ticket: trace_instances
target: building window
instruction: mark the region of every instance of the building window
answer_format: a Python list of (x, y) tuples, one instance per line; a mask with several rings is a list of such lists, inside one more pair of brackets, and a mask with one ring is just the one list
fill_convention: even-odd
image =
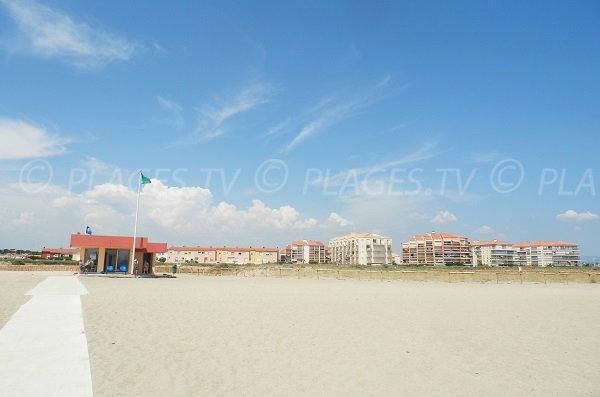
[(125, 250), (107, 249), (105, 254), (104, 267), (105, 272), (127, 272), (129, 266), (130, 252), (129, 250)]

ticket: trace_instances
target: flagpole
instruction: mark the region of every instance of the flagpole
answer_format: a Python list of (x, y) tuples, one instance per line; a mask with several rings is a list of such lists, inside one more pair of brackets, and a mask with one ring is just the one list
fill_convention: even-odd
[(134, 266), (136, 247), (137, 224), (138, 221), (139, 203), (141, 188), (141, 170), (140, 173), (138, 180), (138, 189), (136, 206), (135, 219), (133, 238), (132, 256), (131, 261), (131, 274), (134, 274)]

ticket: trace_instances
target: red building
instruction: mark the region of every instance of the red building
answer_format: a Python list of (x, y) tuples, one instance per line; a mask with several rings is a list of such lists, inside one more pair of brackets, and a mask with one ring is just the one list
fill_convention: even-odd
[[(72, 234), (70, 246), (78, 250), (83, 263), (89, 263), (92, 272), (123, 273), (127, 273), (131, 272), (131, 253), (133, 246), (133, 237), (88, 235)], [(145, 263), (149, 263), (149, 271), (152, 272), (152, 267), (155, 260), (155, 254), (160, 253), (165, 253), (167, 250), (167, 243), (154, 243), (148, 242), (148, 237), (136, 237), (135, 258), (138, 264), (137, 273), (143, 273)]]
[(51, 248), (43, 247), (41, 251), (41, 258), (46, 259), (53, 259), (57, 258), (66, 259), (71, 259), (78, 260), (77, 254), (80, 253), (78, 249)]

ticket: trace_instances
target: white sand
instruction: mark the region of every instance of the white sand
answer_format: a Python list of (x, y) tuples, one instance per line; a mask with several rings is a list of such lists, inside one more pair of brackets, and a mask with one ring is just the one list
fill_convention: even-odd
[[(279, 396), (284, 395), (355, 396), (600, 396), (600, 309), (600, 285), (528, 284), (498, 285), (292, 279), (182, 276), (175, 279), (121, 279), (80, 277), (90, 293), (82, 298), (95, 396)], [(0, 273), (0, 291), (12, 290), (14, 283)]]
[(199, 395), (270, 396), (293, 395), (350, 396), (579, 396), (600, 395), (600, 309), (600, 287), (595, 285), (502, 285), (417, 283), (249, 278), (218, 278), (186, 276), (170, 280), (81, 278), (91, 294), (82, 298), (91, 359), (95, 396), (184, 396)]

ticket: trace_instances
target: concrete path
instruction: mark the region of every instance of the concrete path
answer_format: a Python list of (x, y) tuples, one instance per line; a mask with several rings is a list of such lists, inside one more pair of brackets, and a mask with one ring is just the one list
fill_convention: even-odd
[(47, 278), (26, 294), (33, 296), (10, 319), (0, 331), (0, 396), (20, 397), (25, 396), (38, 396), (85, 397), (92, 396), (92, 385), (88, 350), (82, 314), (80, 295), (88, 294), (85, 288), (75, 276), (61, 276)]

